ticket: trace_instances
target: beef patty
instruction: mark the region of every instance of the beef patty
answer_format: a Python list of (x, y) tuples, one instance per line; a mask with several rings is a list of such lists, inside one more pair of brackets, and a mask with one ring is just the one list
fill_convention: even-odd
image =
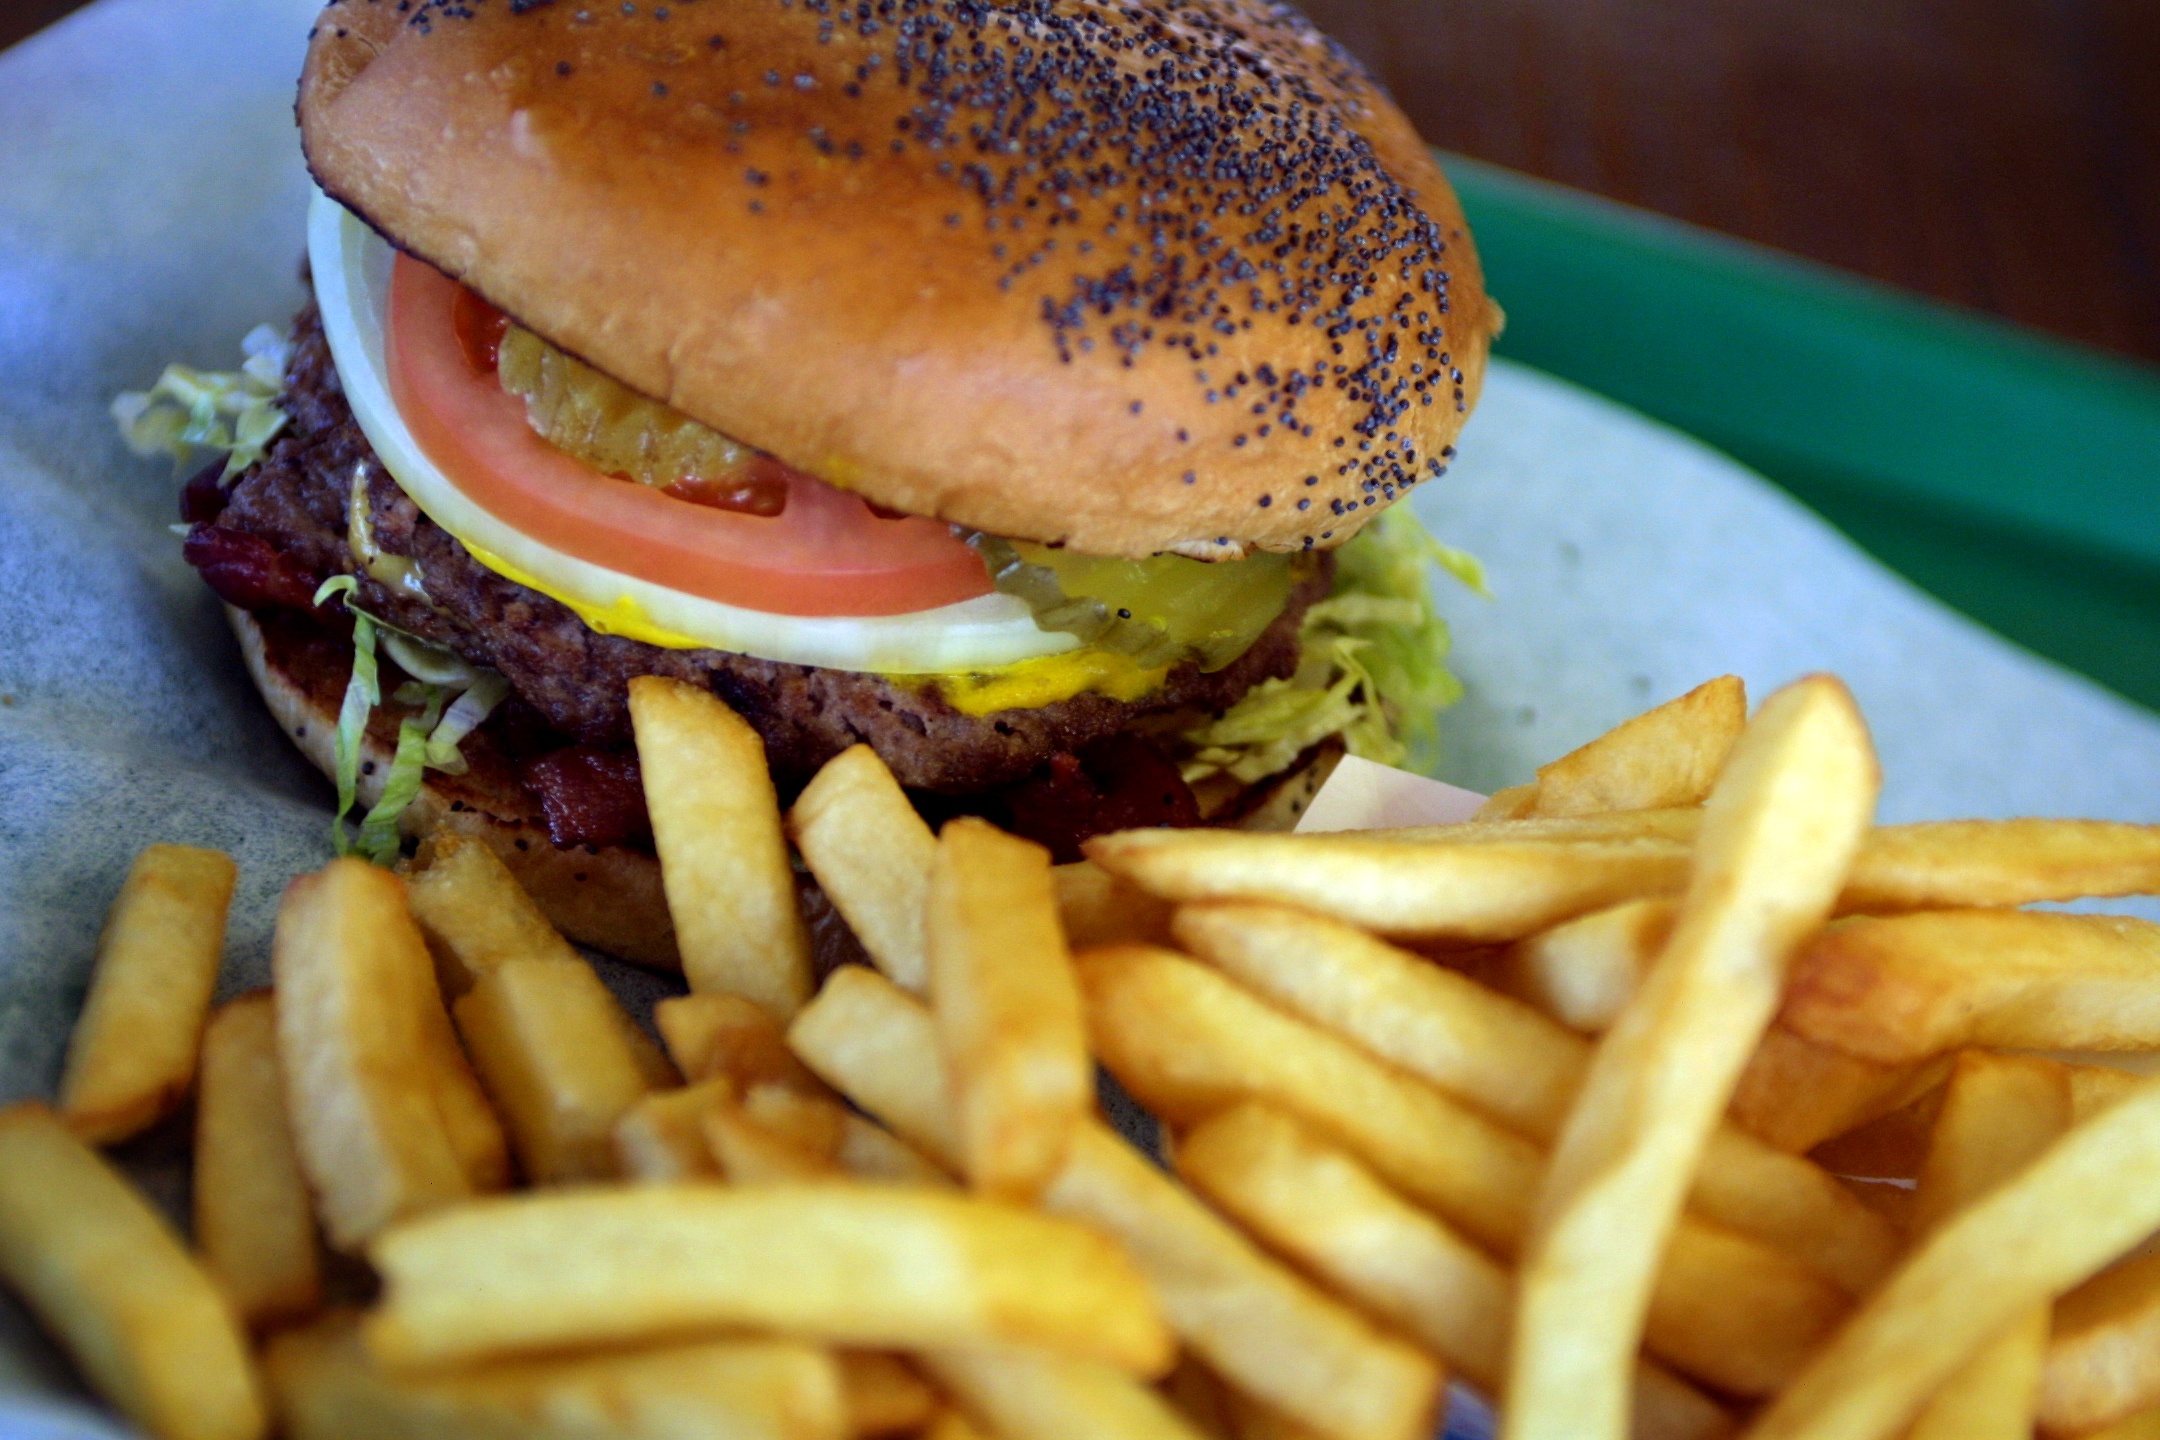
[[(241, 475), (213, 519), (215, 527), (258, 537), (276, 551), (287, 582), (275, 592), (290, 597), (308, 582), (357, 570), (347, 543), (349, 498), (356, 467), (365, 474), (373, 539), (382, 551), (416, 561), (428, 599), (421, 600), (360, 575), (357, 604), (391, 623), (498, 671), (553, 728), (590, 745), (617, 746), (630, 740), (626, 685), (635, 675), (660, 674), (708, 686), (761, 733), (778, 780), (788, 787), (855, 742), (871, 743), (904, 786), (961, 795), (1017, 781), (1057, 754), (1071, 754), (1124, 730), (1140, 716), (1178, 710), (1219, 712), (1266, 678), (1286, 676), (1295, 668), (1302, 612), (1326, 592), (1332, 573), (1331, 556), (1309, 556), (1287, 608), (1242, 657), (1212, 674), (1189, 664), (1172, 670), (1157, 693), (1135, 703), (1087, 693), (1045, 706), (970, 717), (948, 705), (934, 686), (874, 674), (783, 663), (708, 649), (668, 649), (593, 631), (561, 603), (486, 569), (400, 490), (375, 456), (345, 400), (314, 305), (300, 314), (282, 401), (290, 423), (263, 459)], [(262, 603), (263, 591), (233, 595), (207, 564), (204, 576), (243, 609)]]

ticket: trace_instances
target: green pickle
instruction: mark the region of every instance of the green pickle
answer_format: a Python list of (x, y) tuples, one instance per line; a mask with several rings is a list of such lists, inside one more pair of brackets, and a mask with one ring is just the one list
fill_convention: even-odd
[(1086, 644), (1120, 653), (1151, 669), (1195, 661), (1203, 671), (1220, 670), (1244, 653), (1285, 608), (1293, 582), (1293, 556), (1266, 552), (1233, 562), (1206, 562), (1162, 554), (1142, 560), (1092, 556), (1036, 543), (975, 534), (968, 541), (983, 558), (996, 588), (1025, 602), (1041, 630), (1068, 632)]

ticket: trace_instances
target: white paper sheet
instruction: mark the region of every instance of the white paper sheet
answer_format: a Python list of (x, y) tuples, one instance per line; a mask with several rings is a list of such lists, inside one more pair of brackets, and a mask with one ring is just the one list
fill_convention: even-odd
[[(240, 858), (225, 991), (264, 983), (272, 906), (285, 879), (326, 855), (327, 787), (286, 745), (248, 686), (211, 598), (182, 564), (170, 532), (176, 484), (163, 465), (127, 456), (104, 412), (113, 391), (146, 385), (169, 359), (229, 369), (246, 329), (295, 308), (305, 189), (289, 108), (313, 0), (104, 0), (0, 57), (0, 792), (0, 1100), (50, 1092), (103, 912), (134, 850), (153, 838), (223, 846)], [(1762, 689), (1810, 669), (1834, 669), (1851, 681), (1874, 724), (1889, 776), (1885, 817), (2054, 813), (2160, 819), (2160, 720), (1985, 635), (1882, 572), (1778, 492), (1706, 450), (1558, 382), (1501, 365), (1451, 476), (1416, 502), (1435, 530), (1488, 562), (1495, 599), (1446, 592), (1470, 699), (1449, 716), (1445, 778), (1480, 791), (1500, 787), (1645, 706), (1728, 669)], [(64, 1385), (64, 1373), (14, 1309), (0, 1304), (0, 1391)], [(0, 1408), (0, 1433), (28, 1433), (29, 1412)], [(172, 1200), (174, 1167), (147, 1164)]]

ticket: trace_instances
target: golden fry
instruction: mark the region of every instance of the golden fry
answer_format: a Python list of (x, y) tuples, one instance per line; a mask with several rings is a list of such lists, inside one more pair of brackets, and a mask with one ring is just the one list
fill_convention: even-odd
[(2149, 1178), (2160, 1169), (2160, 1084), (2149, 1084), (2080, 1124), (2020, 1172), (1928, 1234), (1898, 1270), (1757, 1420), (1752, 1440), (1785, 1440), (1832, 1435), (1871, 1440), (1898, 1434), (1940, 1385), (1985, 1343), (2037, 1307), (2074, 1288), (2160, 1227), (2160, 1190)]
[(2160, 1406), (2160, 1252), (2129, 1258), (2103, 1271), (2055, 1301), (2051, 1333), (2047, 1338), (2038, 1407), (2038, 1422), (2050, 1434), (2083, 1434)]
[(897, 983), (918, 994), (928, 993), (928, 964), (924, 949), (924, 911), (937, 840), (872, 747), (858, 743), (826, 763), (803, 791), (788, 816), (788, 829), (806, 864), (876, 966)]
[[(1950, 1077), (1919, 1183), (1914, 1228), (1925, 1231), (2004, 1182), (2053, 1144), (2071, 1124), (2071, 1100), (2064, 1066), (2042, 1059), (1970, 1052), (1960, 1057)], [(2030, 1440), (2049, 1330), (2049, 1309), (2037, 1304), (1969, 1358), (1930, 1398), (1906, 1433), (1909, 1440)]]
[(837, 1355), (848, 1435), (861, 1439), (919, 1430), (936, 1416), (939, 1403), (937, 1394), (898, 1356), (876, 1351), (850, 1350)]
[(1113, 876), (1091, 861), (1082, 860), (1052, 867), (1052, 876), (1060, 917), (1069, 947), (1074, 950), (1119, 943), (1168, 943), (1172, 906)]
[(651, 1092), (636, 1102), (616, 1121), (612, 1137), (619, 1173), (626, 1178), (647, 1184), (723, 1177), (705, 1136), (704, 1116), (712, 1107), (732, 1099), (732, 1085), (724, 1078), (715, 1078), (677, 1089)]
[(615, 1124), (649, 1089), (624, 1032), (628, 1022), (616, 1001), (583, 959), (510, 959), (483, 974), (456, 1006), (457, 1023), (488, 1090), (504, 1116), (523, 1172), (536, 1184), (608, 1178), (619, 1174), (613, 1136)]
[(1742, 1069), (1776, 1009), (1790, 954), (1829, 913), (1871, 819), (1881, 779), (1863, 721), (1842, 684), (1812, 676), (1773, 695), (1735, 746), (1707, 806), (1690, 882), (1667, 947), (1600, 1047), (1543, 1179), (1534, 1227), (1524, 1248), (1503, 1434), (1507, 1440), (1616, 1440), (1625, 1433), (1630, 1375), (1664, 1254), (1698, 1164)]
[(2160, 924), (2124, 917), (2001, 910), (1957, 910), (1848, 921), (1829, 928), (1805, 948), (1794, 967), (1781, 1018), (1793, 1031), (1820, 1043), (1888, 1064), (1909, 1062), (1968, 1045), (2055, 1050), (2160, 1049)]
[(902, 1138), (953, 1174), (960, 1169), (961, 1146), (929, 1009), (868, 967), (852, 966), (836, 971), (789, 1028), (788, 1040), (797, 1055), (825, 1082), (893, 1129)]
[(369, 1350), (389, 1366), (431, 1366), (555, 1348), (622, 1344), (707, 1330), (755, 1326), (851, 1346), (906, 1348), (987, 1342), (1035, 1343), (1152, 1374), (1169, 1367), (1172, 1346), (1145, 1281), (1115, 1245), (1078, 1225), (991, 1202), (921, 1188), (815, 1184), (743, 1187), (687, 1185), (566, 1190), (484, 1200), (428, 1216), (378, 1236), (368, 1252), (385, 1281), (384, 1300), (365, 1325)]
[(930, 1350), (920, 1358), (926, 1370), (968, 1411), (982, 1417), (1001, 1440), (1201, 1440), (1200, 1436), (1161, 1394), (1111, 1366), (1014, 1347)]
[[(1486, 1395), (1498, 1394), (1512, 1309), (1511, 1278), (1502, 1266), (1389, 1189), (1354, 1157), (1320, 1139), (1284, 1113), (1250, 1103), (1222, 1113), (1185, 1135), (1175, 1149), (1178, 1169), (1204, 1196), (1267, 1245), (1383, 1321), (1399, 1327), (1437, 1352)], [(1702, 1440), (1730, 1432), (1731, 1420), (1714, 1401), (1665, 1371), (1644, 1363), (1636, 1371), (1631, 1432), (1635, 1440)]]
[(717, 697), (699, 686), (655, 676), (639, 676), (629, 683), (629, 703), (647, 801), (685, 977), (693, 991), (721, 990), (756, 1001), (785, 1019), (802, 1005), (812, 990), (809, 937), (800, 911), (774, 788), (760, 737)]
[(314, 1213), (294, 1144), (279, 1061), (273, 996), (260, 990), (227, 1003), (213, 1014), (204, 1036), (196, 1120), (192, 1193), (195, 1242), (204, 1263), (246, 1323), (257, 1326), (301, 1318), (316, 1309), (321, 1300), (321, 1269)]
[(1641, 977), (1669, 935), (1678, 901), (1668, 896), (1629, 901), (1583, 915), (1516, 942), (1504, 954), (1496, 978), (1499, 987), (1573, 1029), (1598, 1034), (1609, 1027), (1638, 988)]
[(908, 1144), (875, 1122), (854, 1113), (846, 1114), (843, 1137), (834, 1157), (842, 1170), (859, 1179), (875, 1183), (915, 1184), (950, 1187), (954, 1181), (945, 1171)]
[(422, 844), (414, 866), (406, 875), (410, 908), (428, 941), (445, 995), (454, 1000), (468, 991), (479, 977), (507, 959), (577, 959), (576, 953), (492, 848), (474, 837), (439, 831)]
[(740, 1091), (762, 1083), (784, 1083), (813, 1093), (819, 1088), (814, 1078), (793, 1056), (788, 1047), (785, 1025), (766, 1008), (741, 996), (709, 991), (663, 999), (654, 1006), (653, 1017), (677, 1070), (690, 1081), (725, 1076)]
[(1781, 1024), (1772, 1024), (1740, 1077), (1728, 1112), (1734, 1124), (1780, 1150), (1798, 1154), (1886, 1115), (1939, 1084), (1947, 1073), (1947, 1061), (1884, 1066), (1802, 1038)]
[[(1350, 1436), (1394, 1434), (1423, 1422), (1437, 1394), (1438, 1373), (1428, 1358), (1385, 1336), (1272, 1261), (1099, 1123), (1090, 1120), (1077, 1130), (1063, 1167), (1038, 1199), (1043, 1208), (1113, 1236), (1143, 1269), (1180, 1340), (1226, 1379)], [(957, 1160), (958, 1142), (928, 1009), (883, 978), (859, 969), (836, 973), (790, 1032), (799, 1054), (843, 1094), (893, 1127), (905, 1139), (949, 1165)]]
[(1172, 1327), (1186, 1346), (1232, 1385), (1322, 1432), (1346, 1440), (1421, 1440), (1430, 1434), (1443, 1376), (1436, 1360), (1373, 1326), (1269, 1258), (1107, 1128), (1091, 1121), (1076, 1133), (1065, 1165), (1039, 1198), (1043, 1207), (1114, 1237), (1147, 1275)]
[[(1542, 1145), (1557, 1135), (1591, 1060), (1589, 1043), (1518, 1001), (1331, 919), (1276, 906), (1234, 903), (1182, 907), (1173, 925), (1180, 942), (1265, 998), (1464, 1101)], [(1707, 1160), (1690, 1191), (1690, 1208), (1704, 1219), (1781, 1248), (1856, 1294), (1885, 1274), (1899, 1247), (1896, 1234), (1814, 1165), (1769, 1151), (1754, 1138), (1726, 1126), (1714, 1135)], [(1133, 1027), (1150, 1026), (1149, 1017), (1127, 1010)]]
[(1737, 677), (1728, 675), (1708, 682), (1679, 697), (1627, 721), (1557, 761), (1541, 766), (1534, 784), (1497, 795), (1479, 814), (1479, 819), (1578, 815), (1700, 803), (1706, 798), (1747, 719), (1745, 684)]
[(1954, 907), (2016, 907), (2036, 902), (2160, 893), (2160, 826), (2078, 820), (2014, 819), (1995, 821), (1932, 822), (1879, 828), (1871, 834), (1840, 903), (1842, 913), (1875, 913)]
[(27, 1101), (0, 1111), (0, 1276), (66, 1349), (96, 1392), (157, 1440), (258, 1440), (266, 1426), (243, 1331), (224, 1297), (164, 1220), (108, 1163), (78, 1139), (42, 1104)]
[(201, 1037), (222, 958), (227, 913), (238, 873), (231, 857), (219, 851), (157, 843), (139, 852), (105, 922), (87, 998), (70, 1038), (57, 1108), (68, 1125), (92, 1144), (111, 1144), (135, 1135), (180, 1108), (194, 1080)]
[(948, 822), (939, 839), (930, 875), (925, 930), (933, 1014), (960, 1132), (964, 1172), (974, 1189), (1022, 1199), (1038, 1190), (1059, 1162), (1070, 1134), (1095, 1101), (1079, 991), (1058, 918), (1047, 851), (970, 816)]
[(1196, 829), (1148, 829), (1097, 837), (1082, 848), (1100, 867), (1162, 898), (1178, 902), (1209, 900), (1273, 900), (1322, 913), (1391, 937), (1473, 944), (1509, 942), (1586, 912), (1635, 898), (1677, 891), (1686, 879), (1688, 848), (1666, 839), (1480, 841), (1476, 843), (1434, 843), (1354, 833), (1276, 834)]
[(708, 1108), (701, 1116), (706, 1141), (725, 1178), (735, 1186), (770, 1185), (841, 1179), (845, 1173), (832, 1155), (794, 1135), (782, 1133), (758, 1122), (736, 1105), (725, 1101)]
[(726, 1339), (573, 1357), (507, 1362), (423, 1375), (400, 1375), (376, 1365), (363, 1347), (352, 1315), (340, 1315), (273, 1339), (264, 1359), (286, 1440), (377, 1440), (407, 1436), (441, 1440), (591, 1440), (602, 1434), (614, 1440), (842, 1440), (848, 1433), (839, 1369), (828, 1352), (795, 1341)]
[(394, 1221), (467, 1197), (474, 1189), (438, 1100), (439, 1062), (427, 1039), (430, 1002), (439, 1010), (432, 965), (395, 875), (348, 857), (291, 882), (280, 905), (273, 949), (279, 1054), (298, 1153), (331, 1245), (350, 1251)]

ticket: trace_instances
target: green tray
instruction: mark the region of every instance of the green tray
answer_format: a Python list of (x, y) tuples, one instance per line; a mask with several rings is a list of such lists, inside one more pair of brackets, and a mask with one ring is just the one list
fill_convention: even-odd
[(2160, 371), (2103, 356), (1722, 236), (1460, 157), (1444, 155), (1509, 323), (1498, 353), (1576, 382), (1704, 439), (1770, 477), (1893, 568), (1999, 633), (2160, 710)]

